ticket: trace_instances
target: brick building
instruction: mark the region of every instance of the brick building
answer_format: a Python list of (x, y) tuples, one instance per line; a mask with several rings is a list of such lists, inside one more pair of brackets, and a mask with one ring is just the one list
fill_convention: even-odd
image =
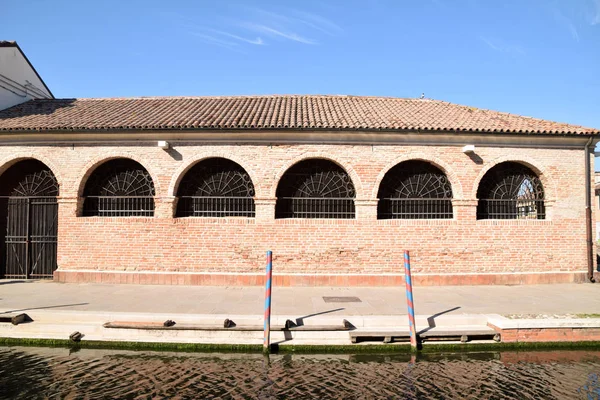
[(430, 100), (341, 96), (255, 96), (231, 97), (30, 100), (0, 112), (0, 219), (1, 273), (3, 277), (51, 277), (64, 282), (110, 282), (160, 284), (262, 285), (266, 250), (274, 251), (274, 285), (397, 285), (403, 282), (402, 251), (410, 250), (415, 284), (499, 284), (583, 282), (592, 274), (593, 217), (590, 206), (593, 195), (590, 165), (599, 130)]

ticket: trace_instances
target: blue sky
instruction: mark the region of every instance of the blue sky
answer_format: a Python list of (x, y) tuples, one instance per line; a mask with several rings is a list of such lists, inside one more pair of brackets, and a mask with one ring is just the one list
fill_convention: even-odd
[(454, 0), (226, 1), (151, 1), (66, 1), (0, 0), (3, 16), (0, 28), (0, 39), (17, 41), (57, 97), (96, 97), (260, 94), (344, 94), (407, 97), (426, 97), (479, 107), (600, 128), (600, 0)]

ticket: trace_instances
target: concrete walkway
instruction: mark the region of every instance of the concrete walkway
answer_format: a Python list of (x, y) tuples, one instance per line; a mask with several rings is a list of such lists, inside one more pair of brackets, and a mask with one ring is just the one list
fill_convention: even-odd
[[(262, 315), (264, 307), (264, 287), (157, 286), (145, 285), (77, 284), (63, 284), (50, 281), (28, 281), (6, 280), (0, 282), (0, 312), (18, 311), (31, 312), (35, 310), (116, 312), (139, 313), (222, 315)], [(600, 284), (562, 284), (556, 285), (506, 286), (470, 286), (414, 287), (415, 311), (420, 315), (432, 315), (442, 313), (450, 315), (474, 314), (527, 315), (559, 315), (600, 313)], [(272, 315), (297, 317), (322, 313), (344, 316), (405, 315), (407, 310), (404, 288), (375, 287), (344, 288), (332, 287), (273, 288), (272, 303)], [(357, 297), (361, 302), (344, 302), (339, 299), (329, 302), (323, 297)]]
[[(0, 324), (0, 338), (35, 339), (67, 339), (74, 332), (81, 332), (87, 341), (123, 341), (208, 344), (262, 344), (263, 337), (264, 287), (148, 286), (144, 285), (66, 284), (49, 281), (0, 281), (0, 316), (11, 316), (25, 312), (34, 322), (15, 325), (8, 323)], [(600, 334), (600, 318), (577, 319), (577, 314), (599, 313), (600, 307), (600, 285), (586, 284), (565, 285), (418, 287), (414, 289), (417, 330), (428, 335), (472, 336), (491, 337), (497, 332), (489, 324), (499, 329), (532, 328), (557, 328), (582, 327), (591, 329), (582, 340), (591, 340)], [(272, 303), (272, 343), (283, 345), (349, 345), (355, 336), (408, 336), (407, 308), (404, 288), (374, 287), (347, 288), (331, 287), (273, 288)], [(300, 331), (281, 330), (287, 319), (305, 327)], [(317, 327), (342, 326), (344, 318), (354, 326), (353, 331)], [(225, 318), (235, 321), (238, 330), (222, 330)], [(165, 320), (177, 321), (174, 329), (165, 330), (162, 326)], [(541, 319), (506, 319), (502, 315), (525, 317), (541, 316)], [(571, 336), (563, 335), (552, 340), (574, 340)], [(116, 328), (106, 326), (107, 321), (120, 326)], [(160, 325), (159, 330), (145, 327)]]

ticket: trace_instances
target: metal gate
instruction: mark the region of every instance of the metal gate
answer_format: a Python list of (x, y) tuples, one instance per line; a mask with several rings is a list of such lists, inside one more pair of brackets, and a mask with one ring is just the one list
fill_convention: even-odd
[(56, 197), (7, 197), (7, 204), (6, 229), (5, 244), (6, 254), (4, 278), (23, 279), (35, 279), (52, 278), (57, 266), (57, 237), (58, 205)]

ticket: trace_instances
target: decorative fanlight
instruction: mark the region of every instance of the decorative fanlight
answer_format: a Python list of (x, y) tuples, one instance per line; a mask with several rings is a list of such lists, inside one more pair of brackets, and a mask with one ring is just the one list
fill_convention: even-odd
[(380, 185), (379, 194), (378, 198), (404, 198), (415, 199), (424, 198), (428, 199), (437, 198), (441, 198), (452, 199), (452, 190), (451, 185), (446, 175), (440, 170), (434, 166), (426, 162), (420, 161), (407, 161), (397, 165), (386, 174)]
[(216, 197), (254, 197), (254, 186), (249, 176), (240, 165), (234, 162), (223, 158), (216, 158), (214, 159), (204, 160), (193, 167), (187, 172), (180, 185), (179, 194), (181, 196)]
[(378, 195), (379, 200), (378, 207), (378, 218), (383, 219), (448, 219), (453, 217), (452, 198), (453, 194), (451, 185), (445, 173), (433, 165), (424, 161), (416, 160), (410, 160), (399, 164), (388, 171), (381, 182)]
[(248, 174), (240, 165), (230, 160), (222, 158), (211, 158), (198, 163), (187, 172), (179, 186), (178, 195), (177, 216), (182, 217), (190, 216), (203, 217), (255, 217), (255, 211), (254, 196), (255, 192), (253, 183)]
[(289, 169), (281, 179), (277, 191), (276, 218), (355, 218), (355, 207), (354, 203), (355, 189), (350, 177), (342, 168), (330, 161), (321, 159), (314, 159), (301, 162)]
[(10, 196), (15, 197), (51, 197), (58, 196), (59, 190), (58, 183), (53, 173), (48, 170), (42, 170), (26, 175), (16, 184), (15, 188), (11, 191)]
[(134, 196), (154, 196), (155, 190), (152, 179), (148, 172), (139, 164), (133, 160), (125, 159), (118, 159), (107, 162), (94, 171), (86, 186), (85, 191), (85, 196), (117, 196), (121, 197)]

